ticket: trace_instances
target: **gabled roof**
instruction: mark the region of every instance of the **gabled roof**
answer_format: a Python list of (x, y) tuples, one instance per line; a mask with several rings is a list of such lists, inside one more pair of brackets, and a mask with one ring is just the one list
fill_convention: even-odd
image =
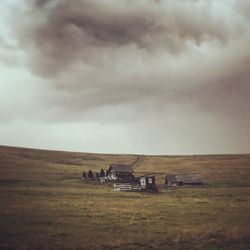
[(112, 168), (114, 172), (130, 173), (133, 173), (134, 172), (131, 166), (130, 165), (118, 164), (111, 164), (110, 167), (111, 170)]
[(188, 174), (181, 174), (167, 175), (166, 178), (168, 181), (169, 182), (175, 182), (192, 183), (203, 183), (204, 180), (203, 179), (202, 175), (198, 173), (190, 173)]

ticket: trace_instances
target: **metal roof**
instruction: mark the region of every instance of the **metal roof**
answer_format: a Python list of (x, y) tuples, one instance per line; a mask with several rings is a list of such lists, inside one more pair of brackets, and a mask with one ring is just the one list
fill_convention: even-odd
[(166, 180), (168, 180), (168, 182), (183, 182), (184, 184), (187, 183), (203, 183), (203, 178), (201, 174), (197, 173), (191, 173), (187, 174), (180, 174), (168, 175), (166, 176)]
[(134, 172), (131, 166), (132, 165), (117, 164), (111, 164), (110, 166), (111, 170), (112, 168), (114, 172), (130, 173), (133, 173)]

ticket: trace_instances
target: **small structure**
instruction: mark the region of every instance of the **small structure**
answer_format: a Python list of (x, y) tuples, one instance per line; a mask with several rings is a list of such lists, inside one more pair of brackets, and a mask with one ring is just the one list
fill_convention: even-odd
[(108, 170), (107, 169), (107, 174), (106, 178), (113, 180), (132, 180), (136, 178), (133, 176), (133, 172), (134, 172), (131, 166), (130, 165), (118, 164), (111, 164)]
[(141, 191), (141, 187), (140, 187), (139, 183), (115, 183), (114, 186), (114, 191), (132, 192), (137, 192)]
[(155, 176), (151, 175), (145, 175), (147, 176), (143, 176), (139, 177), (139, 181), (140, 185), (142, 191), (156, 191), (155, 178)]
[(165, 179), (165, 184), (168, 186), (175, 186), (192, 185), (199, 185), (204, 184), (204, 181), (202, 175), (198, 173), (190, 173), (188, 174), (179, 174), (167, 175)]
[(124, 183), (115, 183), (114, 186), (114, 191), (122, 191), (129, 192), (127, 191), (138, 192), (158, 192), (158, 191), (155, 184), (155, 176), (151, 175), (146, 175), (148, 176), (143, 176), (136, 178), (134, 178), (136, 182)]

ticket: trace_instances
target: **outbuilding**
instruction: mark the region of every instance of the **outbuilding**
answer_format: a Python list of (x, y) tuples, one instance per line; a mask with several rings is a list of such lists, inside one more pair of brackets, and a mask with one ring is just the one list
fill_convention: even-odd
[(145, 175), (147, 176), (143, 176), (139, 177), (139, 181), (140, 185), (142, 191), (155, 191), (156, 189), (155, 180), (155, 176), (151, 175)]
[(167, 175), (165, 179), (165, 183), (167, 186), (171, 186), (175, 185), (179, 186), (188, 185), (199, 185), (204, 184), (204, 181), (202, 175), (199, 173), (187, 173), (185, 174), (179, 174)]

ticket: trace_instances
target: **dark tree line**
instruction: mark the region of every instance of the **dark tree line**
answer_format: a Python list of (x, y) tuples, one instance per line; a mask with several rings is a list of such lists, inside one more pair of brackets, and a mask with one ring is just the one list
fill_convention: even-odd
[(90, 169), (87, 173), (84, 171), (83, 170), (82, 177), (83, 178), (85, 178), (83, 179), (88, 178), (93, 179), (95, 177), (97, 179), (101, 177), (105, 177), (106, 175), (104, 170), (102, 168), (101, 171), (94, 174)]
[(105, 173), (103, 169), (101, 169), (100, 173), (100, 177), (105, 177)]

